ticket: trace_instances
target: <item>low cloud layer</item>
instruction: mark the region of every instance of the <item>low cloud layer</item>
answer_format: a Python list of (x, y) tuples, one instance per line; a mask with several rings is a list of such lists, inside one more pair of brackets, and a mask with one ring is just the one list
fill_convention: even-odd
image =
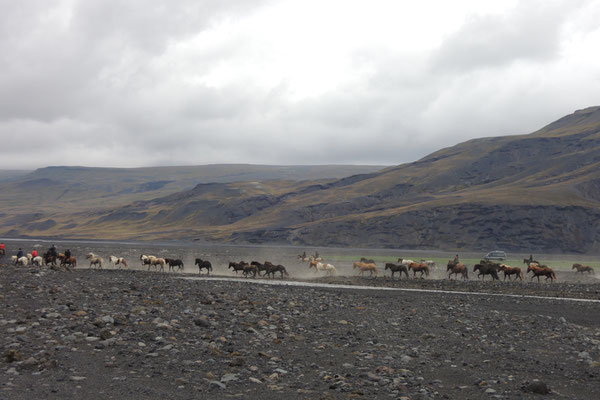
[(437, 149), (475, 137), (528, 133), (576, 109), (600, 104), (600, 5), (595, 1), (460, 1), (454, 2), (424, 1), (410, 7), (395, 1), (290, 0), (278, 1), (160, 1), (53, 0), (16, 2), (0, 0), (0, 127), (0, 168), (21, 169), (57, 165), (117, 166), (183, 165), (217, 163), (308, 164), (397, 164), (415, 160)]

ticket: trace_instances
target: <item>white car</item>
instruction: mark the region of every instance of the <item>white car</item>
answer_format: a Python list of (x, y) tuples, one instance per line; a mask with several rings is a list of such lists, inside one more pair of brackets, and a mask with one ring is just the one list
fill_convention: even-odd
[(505, 252), (503, 251), (491, 251), (493, 252), (489, 252), (484, 258), (484, 260), (494, 260), (501, 261), (506, 260), (507, 257)]

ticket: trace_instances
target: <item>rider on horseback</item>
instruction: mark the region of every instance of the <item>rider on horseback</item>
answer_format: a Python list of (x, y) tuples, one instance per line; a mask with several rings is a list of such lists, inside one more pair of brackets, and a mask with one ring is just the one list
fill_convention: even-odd
[(460, 255), (456, 254), (453, 260), (453, 263), (456, 264), (454, 265), (459, 264), (459, 256)]
[(0, 255), (4, 255), (5, 253), (5, 244), (2, 242), (0, 242)]
[(58, 256), (56, 246), (53, 244), (49, 249), (47, 253), (48, 257), (49, 256), (57, 257)]
[(22, 248), (19, 248), (17, 255), (17, 260), (18, 260), (24, 256), (24, 252), (23, 252)]
[(65, 260), (69, 259), (71, 257), (71, 253), (70, 249), (67, 249), (64, 254), (65, 256)]

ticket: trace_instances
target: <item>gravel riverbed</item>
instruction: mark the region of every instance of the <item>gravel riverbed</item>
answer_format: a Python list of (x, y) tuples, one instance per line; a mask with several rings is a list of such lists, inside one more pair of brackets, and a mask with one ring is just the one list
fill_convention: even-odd
[[(327, 288), (261, 285), (259, 279), (242, 282), (227, 280), (190, 280), (181, 275), (132, 270), (78, 270), (65, 272), (0, 265), (0, 322), (1, 340), (0, 399), (58, 398), (63, 399), (123, 398), (132, 399), (252, 398), (269, 399), (294, 398), (507, 399), (535, 398), (596, 399), (600, 385), (600, 303), (562, 300), (444, 293), (434, 290), (449, 290), (600, 299), (600, 284), (568, 282), (549, 284), (468, 281), (371, 279), (348, 276), (304, 281), (327, 283)], [(434, 292), (377, 290), (379, 286), (429, 289)], [(374, 286), (372, 290), (342, 289), (334, 284)]]

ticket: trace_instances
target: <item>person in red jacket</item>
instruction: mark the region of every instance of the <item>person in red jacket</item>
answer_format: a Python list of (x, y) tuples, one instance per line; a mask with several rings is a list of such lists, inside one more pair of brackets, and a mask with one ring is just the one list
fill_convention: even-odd
[(34, 249), (34, 251), (33, 249), (31, 253), (32, 257), (33, 258), (34, 258), (38, 256), (38, 253), (36, 249)]
[(0, 242), (0, 254), (3, 255), (5, 254), (5, 244), (2, 242)]

